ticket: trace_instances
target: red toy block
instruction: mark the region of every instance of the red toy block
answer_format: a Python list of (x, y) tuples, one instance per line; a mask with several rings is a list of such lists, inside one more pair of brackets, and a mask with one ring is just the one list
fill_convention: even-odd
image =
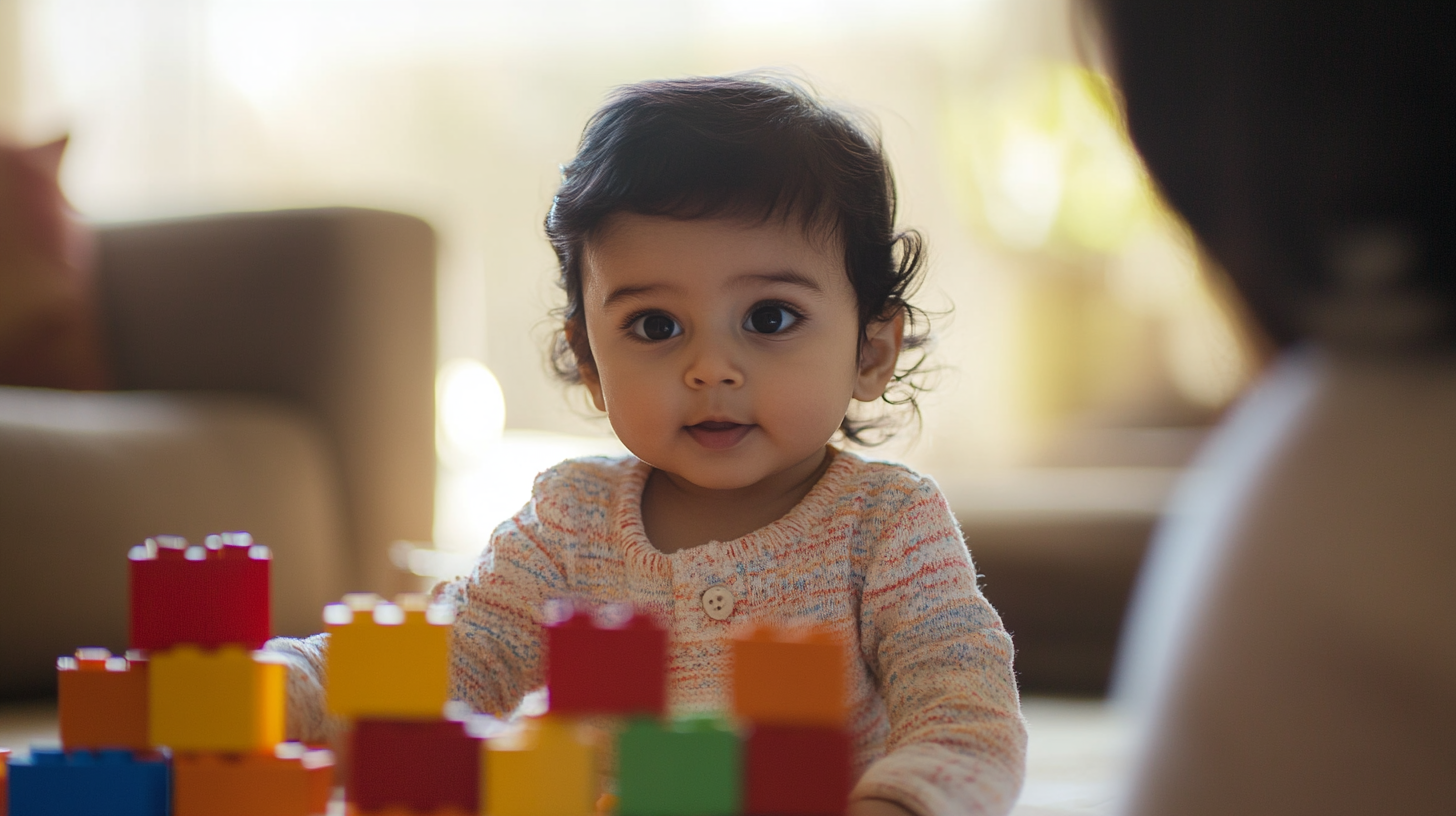
[(145, 751), (151, 747), (148, 735), (148, 663), (137, 655), (130, 657), (114, 657), (106, 649), (82, 648), (74, 656), (58, 659), (59, 712), (60, 739), (65, 750), (117, 748)]
[(164, 650), (180, 644), (190, 644), (209, 649), (232, 643), (256, 650), (271, 636), (269, 581), (270, 551), (253, 543), (248, 533), (226, 533), (208, 536), (206, 546), (190, 545), (178, 536), (159, 536), (133, 548), (129, 554), (130, 590), (130, 642), (133, 649)]
[(838, 816), (845, 812), (852, 784), (850, 738), (844, 730), (832, 728), (760, 725), (754, 728), (745, 743), (744, 764), (745, 777), (744, 810), (745, 816)]
[(11, 749), (0, 748), (0, 816), (7, 816), (8, 812), (8, 782), (7, 773), (8, 761), (11, 753)]
[(646, 615), (634, 614), (620, 626), (600, 626), (588, 613), (576, 612), (564, 621), (547, 627), (547, 681), (550, 711), (559, 715), (594, 714), (663, 714), (665, 708), (667, 645), (667, 633)]
[(373, 813), (396, 809), (420, 813), (452, 809), (474, 814), (479, 810), (482, 741), (467, 734), (463, 723), (450, 720), (387, 720), (361, 719), (356, 721), (350, 739), (350, 771), (346, 797), (359, 812)]

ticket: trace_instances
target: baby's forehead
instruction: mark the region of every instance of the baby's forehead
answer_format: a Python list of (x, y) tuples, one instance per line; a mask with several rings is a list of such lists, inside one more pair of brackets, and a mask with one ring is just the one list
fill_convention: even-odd
[(839, 244), (826, 236), (809, 231), (795, 220), (726, 217), (692, 218), (621, 213), (614, 215), (608, 228), (594, 235), (584, 248), (582, 270), (584, 290), (600, 298), (610, 297), (608, 290), (645, 288), (695, 290), (778, 284), (827, 293), (851, 287)]
[(817, 207), (814, 212), (806, 212), (800, 207), (789, 209), (744, 203), (740, 205), (722, 204), (709, 209), (684, 205), (679, 211), (657, 212), (641, 212), (629, 209), (613, 210), (600, 218), (595, 226), (584, 234), (584, 244), (589, 247), (602, 241), (625, 226), (629, 228), (646, 222), (687, 224), (698, 223), (713, 223), (748, 230), (762, 229), (783, 234), (792, 234), (826, 252), (843, 252), (838, 225), (827, 206)]

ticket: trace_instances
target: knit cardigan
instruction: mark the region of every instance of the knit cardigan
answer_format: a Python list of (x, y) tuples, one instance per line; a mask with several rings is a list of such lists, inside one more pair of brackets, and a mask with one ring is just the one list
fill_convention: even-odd
[[(1011, 642), (997, 614), (978, 590), (972, 561), (944, 497), (931, 479), (904, 468), (836, 451), (834, 460), (807, 496), (784, 517), (742, 537), (663, 554), (647, 540), (641, 516), (641, 496), (651, 467), (632, 457), (568, 460), (538, 476), (529, 505), (497, 529), (471, 575), (437, 588), (436, 595), (457, 607), (451, 647), (452, 696), (488, 713), (507, 714), (544, 681), (541, 621), (546, 602), (563, 598), (590, 604), (627, 603), (659, 620), (670, 632), (667, 678), (669, 708), (679, 711), (727, 709), (730, 638), (748, 622), (809, 623), (832, 630), (853, 647), (848, 722), (859, 780), (850, 797), (890, 799), (918, 814), (1005, 814), (1013, 805), (1024, 775), (1026, 736), (1013, 675)], [(278, 639), (269, 648), (294, 654), (298, 667), (290, 681), (290, 720), (302, 732), (322, 724), (320, 693), (326, 636), (301, 641)], [(722, 621), (707, 615), (701, 596), (709, 587), (725, 587), (733, 598), (732, 614)]]

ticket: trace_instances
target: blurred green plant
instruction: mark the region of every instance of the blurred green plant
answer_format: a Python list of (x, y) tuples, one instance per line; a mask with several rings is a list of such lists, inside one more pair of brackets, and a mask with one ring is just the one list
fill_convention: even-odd
[(1111, 253), (1121, 250), (1141, 229), (1165, 218), (1157, 195), (1122, 127), (1113, 89), (1106, 77), (1079, 66), (1045, 61), (1028, 65), (1010, 81), (948, 96), (945, 104), (942, 136), (947, 162), (954, 170), (955, 193), (970, 220), (994, 240), (1011, 249)]

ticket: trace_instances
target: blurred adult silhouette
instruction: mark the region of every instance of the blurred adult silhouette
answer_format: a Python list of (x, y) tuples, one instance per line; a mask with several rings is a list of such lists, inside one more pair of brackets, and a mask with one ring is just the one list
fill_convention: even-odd
[(1147, 566), (1130, 621), (1119, 672), (1120, 693), (1147, 716), (1125, 810), (1134, 814), (1456, 814), (1456, 316), (1456, 97), (1456, 3), (1289, 0), (1093, 0), (1134, 141), (1167, 199), (1229, 275), (1278, 354), (1261, 382), (1230, 416), (1186, 482)]

